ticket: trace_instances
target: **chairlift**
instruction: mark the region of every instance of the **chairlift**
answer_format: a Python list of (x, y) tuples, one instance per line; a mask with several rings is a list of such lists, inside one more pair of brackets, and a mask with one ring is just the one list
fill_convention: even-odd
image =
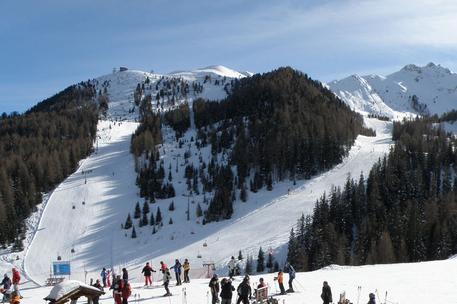
[(200, 252), (198, 252), (197, 257), (198, 258), (202, 258), (202, 254), (201, 256)]
[(72, 209), (75, 209), (76, 208), (74, 204), (72, 207)]
[(58, 255), (57, 258), (58, 261), (61, 261), (62, 259), (60, 255)]
[(208, 246), (206, 240), (203, 244), (203, 247), (207, 247)]
[(71, 250), (71, 253), (75, 253), (75, 249), (73, 247)]

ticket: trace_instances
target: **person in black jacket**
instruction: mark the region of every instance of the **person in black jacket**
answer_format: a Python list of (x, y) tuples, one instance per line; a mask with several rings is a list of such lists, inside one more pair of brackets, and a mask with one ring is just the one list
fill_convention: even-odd
[(328, 304), (331, 302), (333, 302), (332, 298), (332, 294), (330, 286), (329, 286), (327, 281), (324, 281), (323, 284), (321, 298), (323, 300), (323, 304)]
[[(100, 283), (100, 281), (98, 278), (95, 283), (90, 286), (92, 286), (102, 291), (103, 291), (103, 287)], [(99, 297), (101, 296), (95, 296), (92, 298), (93, 304), (99, 304)]]
[(234, 285), (233, 287), (232, 282), (230, 279), (224, 278), (221, 282), (221, 291), (220, 296), (222, 300), (221, 299), (221, 304), (229, 304), (233, 303), (231, 301), (233, 293), (235, 290)]
[(152, 272), (156, 272), (149, 264), (149, 262), (148, 261), (142, 270), (143, 275), (144, 273), (145, 281), (145, 286), (152, 285), (152, 281), (151, 276), (152, 278)]
[(124, 283), (128, 283), (128, 272), (126, 268), (122, 268), (122, 278), (124, 282)]
[(220, 287), (218, 277), (215, 273), (209, 283), (210, 291), (211, 289), (212, 299), (212, 304), (214, 304), (219, 303), (219, 299), (218, 296), (220, 289)]
[(249, 299), (251, 298), (251, 294), (252, 294), (248, 276), (246, 276), (240, 284), (237, 289), (238, 297), (237, 303), (235, 304), (240, 304), (241, 302), (244, 304), (249, 304)]

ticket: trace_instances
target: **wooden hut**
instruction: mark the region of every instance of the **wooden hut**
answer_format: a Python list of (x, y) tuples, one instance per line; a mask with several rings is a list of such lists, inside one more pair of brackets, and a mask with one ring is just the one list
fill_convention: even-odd
[(99, 289), (75, 280), (66, 280), (54, 286), (50, 292), (50, 294), (43, 300), (49, 301), (50, 304), (61, 304), (70, 302), (70, 304), (75, 303), (79, 298), (84, 297), (88, 299), (88, 303), (92, 303), (93, 299), (99, 297), (105, 293)]

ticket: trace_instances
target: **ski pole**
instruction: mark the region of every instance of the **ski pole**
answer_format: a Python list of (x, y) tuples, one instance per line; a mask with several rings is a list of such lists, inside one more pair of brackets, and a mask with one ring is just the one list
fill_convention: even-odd
[(357, 304), (359, 304), (360, 296), (362, 287), (361, 286), (358, 286), (357, 290), (358, 289)]
[(387, 296), (388, 292), (386, 291), (385, 295), (385, 299), (384, 304), (388, 303), (387, 302)]

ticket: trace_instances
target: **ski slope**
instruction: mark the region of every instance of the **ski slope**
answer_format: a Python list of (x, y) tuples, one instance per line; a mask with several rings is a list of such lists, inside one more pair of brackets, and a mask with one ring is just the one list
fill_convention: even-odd
[[(245, 203), (237, 201), (232, 219), (201, 226), (201, 218), (195, 218), (195, 204), (191, 204), (191, 221), (186, 221), (187, 198), (179, 194), (185, 193), (184, 166), (179, 167), (180, 172), (175, 175), (177, 197), (149, 204), (154, 213), (157, 204), (161, 209), (165, 224), (156, 235), (152, 235), (150, 226), (140, 228), (136, 225), (138, 238), (130, 239), (130, 231), (120, 229), (128, 213), (132, 213), (137, 200), (141, 202), (135, 182), (134, 160), (129, 151), (131, 134), (138, 127), (136, 122), (99, 121), (98, 130), (98, 151), (82, 161), (78, 170), (57, 187), (50, 196), (33, 240), (27, 252), (24, 263), (24, 270), (31, 279), (39, 284), (43, 284), (49, 275), (50, 265), (59, 256), (64, 260), (71, 260), (73, 271), (72, 278), (83, 280), (86, 270), (89, 276), (96, 276), (102, 267), (113, 267), (117, 270), (122, 267), (138, 272), (147, 260), (156, 265), (162, 260), (169, 264), (176, 258), (188, 258), (195, 268), (200, 268), (198, 277), (203, 275), (202, 261), (214, 261), (218, 269), (223, 269), (229, 257), (242, 250), (244, 255), (256, 253), (260, 247), (273, 250), (280, 263), (284, 261), (285, 247), (290, 229), (301, 213), (310, 214), (316, 200), (333, 185), (343, 185), (348, 175), (357, 176), (362, 172), (368, 172), (374, 162), (386, 152), (390, 145), (390, 123), (367, 118), (367, 124), (378, 132), (376, 137), (359, 136), (346, 159), (333, 169), (305, 182), (300, 182), (294, 187), (291, 182), (277, 183), (271, 192), (265, 190), (249, 194), (249, 201)], [(178, 149), (170, 131), (165, 130), (165, 142), (162, 148), (166, 169), (173, 163), (173, 149)], [(172, 199), (177, 209), (172, 212), (167, 209)], [(186, 137), (195, 136), (195, 130), (189, 130)], [(174, 220), (174, 225), (167, 225), (170, 217)], [(210, 154), (208, 146), (203, 153)]]
[[(418, 263), (374, 265), (353, 267), (332, 266), (316, 271), (304, 273), (298, 273), (293, 285), (296, 293), (277, 297), (280, 301), (284, 300), (286, 304), (321, 304), (320, 295), (323, 281), (327, 280), (332, 289), (334, 304), (338, 301), (340, 293), (346, 292), (346, 296), (353, 303), (367, 303), (369, 292), (377, 293), (376, 303), (384, 303), (385, 299), (391, 304), (428, 304), (433, 303), (440, 304), (455, 303), (457, 292), (454, 274), (457, 272), (457, 262), (454, 258), (448, 260)], [(173, 297), (161, 297), (165, 292), (160, 282), (155, 282), (154, 288), (146, 289), (142, 287), (140, 273), (131, 271), (130, 275), (133, 279), (133, 288), (129, 302), (134, 303), (155, 304), (184, 304), (183, 287), (186, 287), (187, 303), (192, 304), (201, 304), (210, 303), (210, 297), (208, 300), (208, 279), (191, 280), (191, 283), (180, 286), (176, 286), (173, 278), (170, 289)], [(51, 289), (50, 287), (42, 287), (38, 288), (30, 288), (22, 291), (24, 298), (20, 303), (24, 304), (35, 304), (48, 295)], [(251, 284), (256, 285), (261, 276), (269, 286), (270, 293), (276, 293), (278, 288), (274, 279), (274, 274), (266, 274), (262, 275), (251, 276)], [(111, 294), (106, 288), (107, 293), (101, 297), (100, 303), (105, 304), (114, 303)], [(241, 278), (237, 277), (234, 282), (235, 288), (241, 282)], [(81, 298), (77, 303), (88, 303)], [(358, 286), (362, 287), (359, 299)], [(234, 303), (236, 295), (234, 295), (231, 302)], [(287, 283), (288, 277), (285, 273), (285, 280)]]

